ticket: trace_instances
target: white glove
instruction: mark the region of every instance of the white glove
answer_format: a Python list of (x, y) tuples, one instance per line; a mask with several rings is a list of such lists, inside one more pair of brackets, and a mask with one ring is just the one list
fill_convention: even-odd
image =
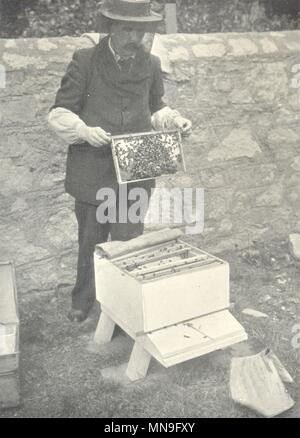
[(84, 141), (85, 141), (95, 147), (100, 147), (111, 143), (111, 134), (104, 131), (102, 128), (98, 127), (89, 127), (85, 124), (82, 124), (78, 129), (78, 136)]
[(175, 127), (179, 128), (183, 135), (185, 136), (190, 135), (192, 126), (192, 122), (189, 120), (179, 115), (180, 116), (175, 117), (173, 121)]
[(158, 131), (162, 130), (162, 131), (174, 129), (180, 129), (183, 135), (189, 135), (192, 127), (192, 122), (189, 120), (181, 116), (181, 114), (176, 110), (172, 110), (170, 107), (166, 106), (152, 115), (152, 125), (154, 129)]

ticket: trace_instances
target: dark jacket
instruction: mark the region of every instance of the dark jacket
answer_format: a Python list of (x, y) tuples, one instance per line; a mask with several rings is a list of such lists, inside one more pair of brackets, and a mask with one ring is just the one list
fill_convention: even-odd
[[(162, 100), (164, 90), (160, 62), (159, 58), (152, 55), (147, 57), (142, 50), (136, 55), (129, 74), (120, 70), (108, 46), (108, 36), (93, 48), (82, 49), (75, 52), (64, 76), (53, 107), (63, 107), (75, 113), (89, 126), (102, 128), (113, 135), (128, 133), (151, 131), (151, 115), (165, 106)], [(118, 186), (111, 153), (110, 146), (102, 148), (96, 148), (86, 143), (76, 145), (70, 145), (68, 152), (65, 188), (67, 192), (77, 199), (97, 205), (96, 194), (101, 187), (111, 187), (117, 189)]]

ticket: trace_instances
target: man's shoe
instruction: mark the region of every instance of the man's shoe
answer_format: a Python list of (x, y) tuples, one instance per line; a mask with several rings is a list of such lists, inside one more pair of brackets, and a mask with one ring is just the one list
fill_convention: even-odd
[(79, 323), (82, 322), (87, 319), (88, 313), (81, 310), (71, 309), (68, 314), (67, 316), (68, 318), (71, 322), (75, 322)]

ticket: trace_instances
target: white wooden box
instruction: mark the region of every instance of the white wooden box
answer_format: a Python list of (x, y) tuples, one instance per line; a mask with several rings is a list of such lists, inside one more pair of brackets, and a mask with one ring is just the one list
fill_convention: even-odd
[[(142, 279), (121, 268), (123, 260), (127, 264), (128, 255), (111, 260), (106, 259), (95, 253), (95, 272), (97, 300), (106, 307), (119, 319), (125, 322), (133, 333), (147, 333), (179, 322), (184, 321), (224, 309), (229, 307), (229, 264), (183, 242), (184, 247), (190, 248), (197, 254), (207, 257), (210, 263), (184, 271), (155, 278), (147, 279)], [(142, 250), (134, 253), (131, 257), (137, 257), (146, 252)]]
[(0, 263), (0, 408), (17, 407), (20, 401), (18, 372), (19, 362), (19, 321), (14, 267), (11, 262)]
[(17, 305), (17, 299), (15, 279), (15, 273), (13, 264), (9, 262), (0, 263), (0, 358), (4, 356), (17, 354), (19, 346), (19, 321)]
[[(229, 288), (229, 263), (181, 241), (166, 243), (111, 259), (105, 258), (101, 252), (96, 249), (94, 257), (95, 267), (96, 296), (104, 312), (166, 367), (241, 341), (247, 339), (244, 329), (228, 311), (230, 305)], [(182, 258), (169, 256), (166, 249), (172, 247), (171, 253), (182, 255), (187, 251), (188, 255)], [(165, 253), (165, 257), (158, 255)]]

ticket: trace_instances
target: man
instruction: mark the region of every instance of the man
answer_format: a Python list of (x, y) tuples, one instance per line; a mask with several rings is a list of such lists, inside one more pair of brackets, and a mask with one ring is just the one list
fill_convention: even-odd
[[(149, 41), (162, 17), (153, 12), (149, 0), (105, 0), (100, 9), (100, 32), (109, 34), (101, 40), (96, 47), (76, 51), (64, 77), (49, 116), (49, 123), (58, 135), (70, 144), (68, 152), (65, 190), (75, 198), (75, 212), (78, 223), (78, 236), (79, 248), (76, 283), (72, 293), (72, 308), (68, 316), (70, 320), (78, 322), (85, 320), (94, 303), (95, 295), (93, 261), (94, 245), (107, 241), (109, 234), (112, 240), (128, 240), (143, 234), (143, 223), (136, 224), (130, 223), (98, 223), (96, 216), (97, 207), (100, 202), (97, 198), (97, 192), (102, 188), (112, 188), (118, 197), (119, 191), (110, 146), (111, 136), (125, 133), (148, 132), (153, 128), (157, 129), (178, 128), (185, 132), (190, 130), (191, 122), (166, 106), (162, 99), (164, 91), (159, 58), (152, 55), (146, 50), (145, 40)], [(149, 197), (156, 181), (150, 180), (137, 185), (147, 190)], [(133, 184), (128, 184), (128, 192)], [(127, 209), (131, 206), (128, 200)], [(115, 206), (117, 211), (118, 200)]]

